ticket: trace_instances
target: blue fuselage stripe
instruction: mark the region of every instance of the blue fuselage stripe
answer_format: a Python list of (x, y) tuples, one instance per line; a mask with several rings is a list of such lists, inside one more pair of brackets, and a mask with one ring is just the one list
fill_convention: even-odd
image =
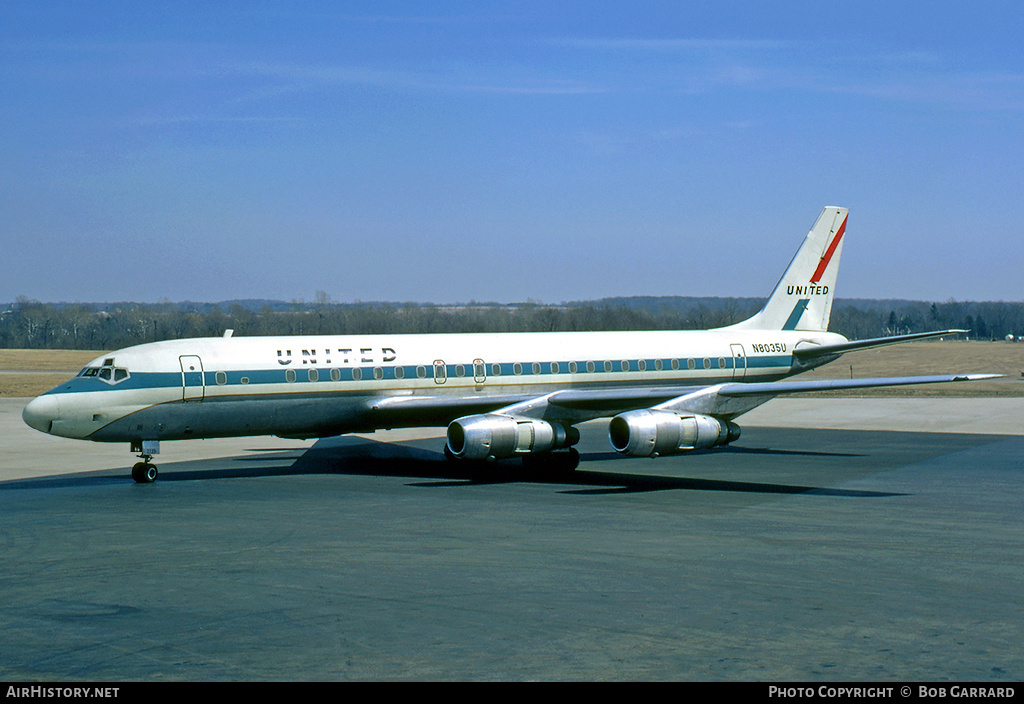
[[(460, 380), (485, 378), (490, 385), (518, 384), (532, 377), (547, 376), (572, 377), (572, 381), (584, 383), (590, 379), (610, 374), (644, 374), (651, 383), (702, 381), (725, 372), (746, 369), (747, 379), (759, 372), (768, 372), (775, 377), (781, 369), (789, 370), (792, 364), (792, 355), (762, 355), (745, 357), (679, 358), (656, 358), (606, 361), (597, 360), (515, 363), (484, 363), (481, 370), (474, 364), (445, 364), (443, 377), (433, 365), (389, 365), (338, 367), (305, 366), (273, 369), (234, 370), (226, 372), (204, 371), (202, 385), (208, 388), (237, 387), (255, 387), (286, 384), (292, 385), (384, 381), (442, 381), (457, 384)], [(95, 376), (74, 378), (49, 392), (56, 394), (113, 390), (180, 389), (184, 386), (181, 371), (164, 372), (132, 372), (128, 378), (113, 385)]]

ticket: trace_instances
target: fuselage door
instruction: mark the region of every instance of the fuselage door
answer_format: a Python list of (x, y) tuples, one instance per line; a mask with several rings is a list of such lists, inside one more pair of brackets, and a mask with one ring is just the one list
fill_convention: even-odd
[(732, 352), (733, 362), (733, 380), (743, 380), (747, 369), (746, 358), (742, 344), (731, 344), (730, 347)]
[(478, 358), (473, 361), (474, 381), (477, 385), (482, 384), (486, 381), (486, 367), (484, 361)]
[(188, 402), (195, 402), (202, 401), (205, 396), (205, 380), (201, 358), (197, 356), (179, 356), (182, 373), (183, 401)]
[(445, 384), (447, 376), (445, 362), (442, 360), (435, 360), (433, 364), (434, 374), (434, 380), (436, 384)]

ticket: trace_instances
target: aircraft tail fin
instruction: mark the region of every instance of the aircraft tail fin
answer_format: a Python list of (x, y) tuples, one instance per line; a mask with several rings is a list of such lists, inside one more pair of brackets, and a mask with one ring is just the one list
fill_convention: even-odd
[(827, 331), (828, 327), (843, 240), (849, 212), (846, 208), (827, 206), (822, 211), (761, 311), (751, 318), (731, 327), (738, 329)]

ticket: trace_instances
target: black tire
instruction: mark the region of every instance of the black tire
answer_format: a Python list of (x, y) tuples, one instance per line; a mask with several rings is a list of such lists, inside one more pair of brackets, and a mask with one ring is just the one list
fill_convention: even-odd
[(158, 473), (156, 466), (145, 462), (139, 462), (134, 465), (131, 472), (133, 480), (139, 483), (151, 483), (156, 480)]
[(570, 448), (566, 451), (547, 452), (524, 455), (521, 460), (524, 468), (529, 471), (539, 471), (553, 473), (571, 473), (577, 468), (580, 462), (580, 453), (574, 448)]

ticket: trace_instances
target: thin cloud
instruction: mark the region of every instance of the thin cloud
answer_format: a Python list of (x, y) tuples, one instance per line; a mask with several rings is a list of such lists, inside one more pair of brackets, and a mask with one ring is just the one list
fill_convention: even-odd
[(633, 50), (655, 52), (708, 50), (769, 50), (792, 49), (807, 46), (807, 42), (799, 42), (787, 40), (757, 39), (709, 39), (687, 38), (665, 39), (564, 37), (549, 39), (547, 43), (557, 46), (564, 46), (584, 49)]
[(619, 90), (705, 93), (719, 89), (796, 90), (855, 95), (883, 100), (952, 106), (977, 111), (1024, 110), (1024, 73), (950, 70), (947, 57), (933, 51), (909, 49), (897, 53), (832, 42), (826, 47), (819, 42), (770, 39), (713, 39), (691, 38), (662, 39), (562, 37), (545, 40), (551, 45), (576, 49), (610, 52), (633, 52), (675, 59), (671, 63), (655, 62), (632, 67), (633, 82), (619, 79)]
[(530, 71), (520, 71), (518, 75), (509, 75), (509, 70), (497, 71), (459, 66), (433, 71), (416, 71), (376, 68), (352, 65), (319, 66), (283, 63), (254, 63), (236, 67), (237, 72), (285, 82), (278, 90), (286, 92), (311, 90), (325, 86), (368, 86), (391, 90), (426, 92), (452, 92), (515, 95), (573, 95), (603, 92), (605, 89), (586, 82), (570, 79), (537, 77), (529, 75)]

